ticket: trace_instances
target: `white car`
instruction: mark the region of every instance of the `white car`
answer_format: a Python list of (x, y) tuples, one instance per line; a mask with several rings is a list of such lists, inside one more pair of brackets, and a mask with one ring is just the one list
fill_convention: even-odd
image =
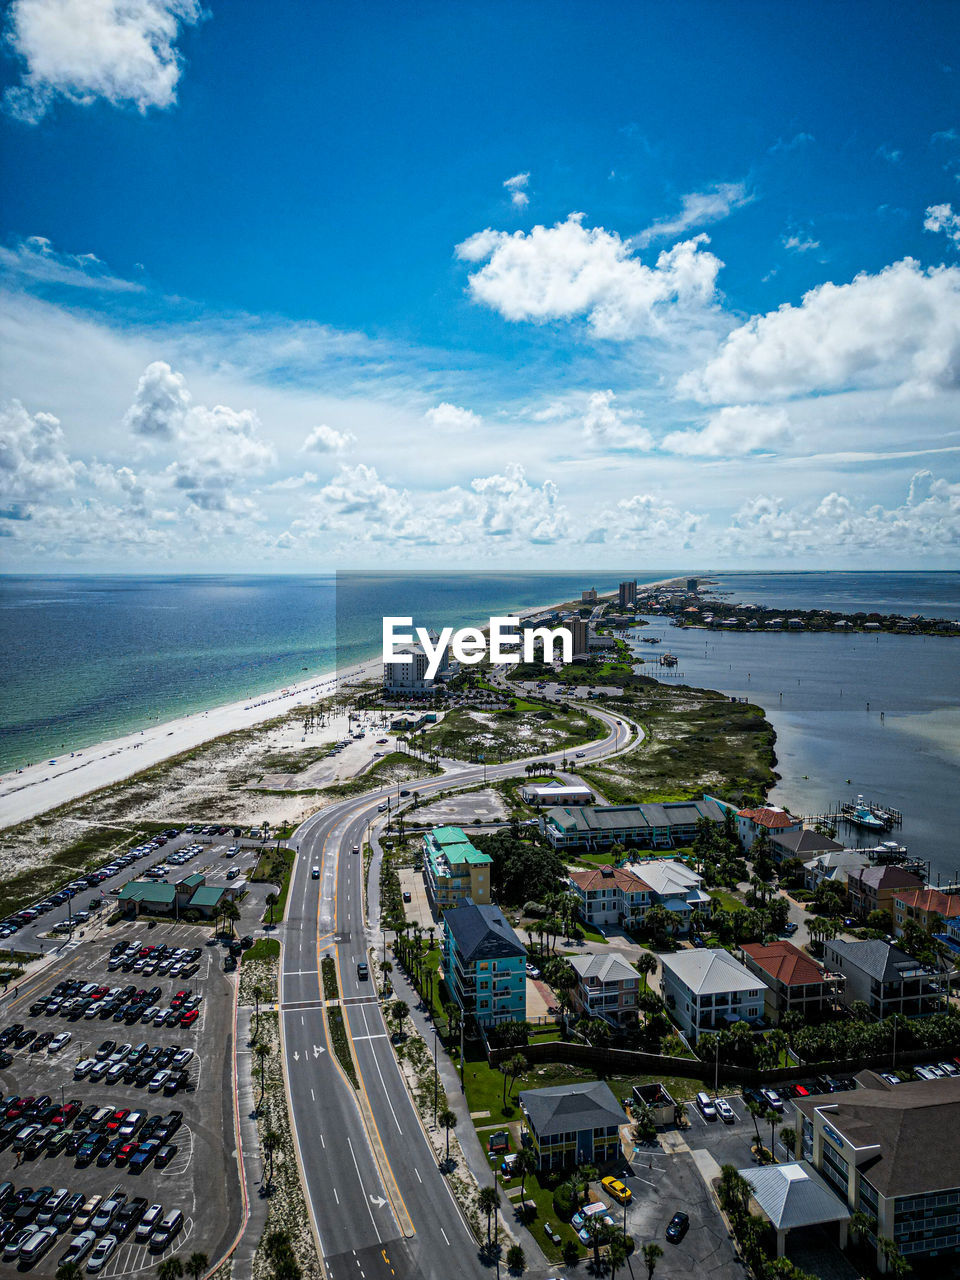
[(93, 1231), (88, 1229), (77, 1235), (67, 1249), (61, 1256), (60, 1265), (71, 1262), (78, 1263), (88, 1254), (95, 1244), (97, 1239), (96, 1235)]
[(63, 1031), (54, 1037), (48, 1047), (48, 1053), (53, 1054), (57, 1053), (65, 1047), (72, 1039), (72, 1034), (68, 1031)]
[(100, 1240), (93, 1251), (86, 1268), (88, 1273), (96, 1273), (100, 1271), (112, 1255), (118, 1244), (117, 1237), (109, 1233)]
[(714, 1102), (715, 1111), (717, 1115), (724, 1123), (729, 1124), (734, 1123), (736, 1119), (736, 1115), (732, 1107), (726, 1099), (718, 1097)]
[(74, 1079), (79, 1080), (84, 1079), (97, 1064), (96, 1060), (91, 1058), (85, 1058), (76, 1064), (74, 1071)]
[(157, 1072), (148, 1083), (148, 1091), (151, 1093), (159, 1092), (165, 1085), (171, 1076), (170, 1070), (165, 1069)]
[(784, 1105), (778, 1094), (775, 1090), (768, 1088), (764, 1088), (760, 1090), (761, 1094), (771, 1108), (778, 1114), (783, 1113), (784, 1109)]

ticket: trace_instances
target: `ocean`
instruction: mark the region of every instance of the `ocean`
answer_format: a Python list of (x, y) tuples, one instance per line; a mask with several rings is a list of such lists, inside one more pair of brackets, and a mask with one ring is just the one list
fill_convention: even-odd
[[(380, 654), (379, 610), (412, 615), (432, 625), (462, 625), (486, 620), (489, 616), (579, 596), (582, 587), (608, 591), (626, 574), (603, 573), (526, 573), (338, 575), (307, 576), (0, 576), (0, 772), (199, 710), (252, 697)], [(641, 575), (642, 582), (673, 576), (666, 571)]]

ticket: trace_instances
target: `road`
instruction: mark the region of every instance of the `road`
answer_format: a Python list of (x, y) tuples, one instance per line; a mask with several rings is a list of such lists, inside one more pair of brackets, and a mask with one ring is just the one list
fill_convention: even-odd
[[(333, 806), (303, 823), (291, 841), (299, 850), (289, 896), (280, 977), (281, 1024), (292, 1119), (305, 1180), (307, 1197), (329, 1277), (377, 1280), (404, 1277), (445, 1280), (453, 1274), (481, 1277), (489, 1274), (437, 1162), (404, 1083), (380, 1009), (373, 982), (358, 980), (357, 967), (382, 940), (376, 921), (371, 928), (364, 916), (363, 858), (351, 851), (364, 843), (371, 825), (384, 817), (377, 810), (383, 794), (378, 792)], [(359, 1069), (359, 1090), (354, 1090), (340, 1069), (324, 1031), (320, 961), (325, 954), (335, 958), (344, 1018)], [(585, 762), (622, 750), (635, 740), (633, 728), (593, 706), (590, 711), (607, 725), (607, 737), (582, 749)], [(482, 766), (471, 766), (414, 784), (422, 801), (440, 790), (474, 785), (485, 777)], [(523, 770), (523, 760), (485, 768), (488, 782)], [(560, 761), (564, 751), (536, 758)]]

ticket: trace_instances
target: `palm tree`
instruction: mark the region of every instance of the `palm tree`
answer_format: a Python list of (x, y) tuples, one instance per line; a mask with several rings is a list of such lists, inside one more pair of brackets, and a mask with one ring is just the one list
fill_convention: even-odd
[(196, 1280), (205, 1272), (208, 1266), (208, 1258), (207, 1254), (201, 1251), (196, 1251), (189, 1256), (186, 1265), (186, 1272)]
[(500, 1201), (499, 1193), (495, 1185), (481, 1187), (478, 1198), (478, 1204), (481, 1211), (485, 1212), (487, 1221), (487, 1243), (490, 1244), (491, 1228), (491, 1217), (496, 1214)]
[(229, 923), (231, 936), (235, 935), (234, 924), (241, 919), (241, 914), (239, 909), (233, 901), (228, 901), (224, 904), (222, 913), (225, 922)]
[(272, 927), (274, 920), (274, 909), (278, 901), (278, 894), (271, 892), (266, 895), (265, 902), (268, 912), (268, 924)]
[(259, 1060), (260, 1080), (260, 1098), (258, 1104), (258, 1109), (263, 1100), (265, 1093), (265, 1063), (271, 1052), (270, 1047), (266, 1042), (258, 1042), (255, 1047), (255, 1052)]
[(69, 1261), (61, 1263), (56, 1272), (56, 1280), (81, 1280), (82, 1274), (81, 1267), (76, 1262)]
[(259, 1003), (264, 994), (262, 986), (258, 984), (254, 984), (252, 991), (255, 1003), (255, 1022), (254, 1039), (257, 1039), (259, 1034)]
[(602, 1244), (608, 1243), (612, 1229), (603, 1220), (601, 1215), (597, 1214), (587, 1220), (585, 1225), (594, 1253), (594, 1268), (595, 1274), (600, 1274), (601, 1269), (600, 1256), (600, 1248)]
[(446, 1146), (445, 1159), (449, 1162), (449, 1153), (450, 1133), (451, 1129), (455, 1128), (457, 1123), (457, 1115), (451, 1108), (445, 1108), (440, 1111), (438, 1118), (439, 1122), (445, 1130)]
[(648, 976), (656, 972), (657, 968), (657, 960), (653, 953), (644, 950), (635, 963), (635, 966), (643, 978), (644, 989), (647, 989), (648, 983)]
[(504, 1084), (502, 1105), (505, 1109), (507, 1103), (508, 1081), (511, 1093), (515, 1080), (527, 1070), (527, 1059), (521, 1054), (515, 1054), (499, 1065), (499, 1069), (504, 1077)]
[(158, 1266), (157, 1271), (158, 1280), (180, 1280), (184, 1273), (183, 1265), (180, 1259), (177, 1255), (173, 1255), (163, 1260)]
[(607, 1252), (607, 1258), (610, 1268), (611, 1280), (615, 1277), (618, 1269), (628, 1260), (628, 1249), (625, 1238), (620, 1234), (616, 1234), (609, 1241)]
[(647, 1276), (648, 1280), (652, 1280), (657, 1262), (663, 1255), (663, 1249), (657, 1242), (649, 1242), (643, 1246), (642, 1251), (643, 1258), (647, 1269)]
[(726, 1164), (722, 1166), (718, 1189), (718, 1196), (722, 1208), (734, 1220), (740, 1219), (746, 1214), (752, 1192), (752, 1186), (734, 1165)]
[(271, 1129), (266, 1132), (262, 1140), (263, 1148), (268, 1160), (268, 1173), (267, 1184), (269, 1188), (273, 1181), (274, 1157), (274, 1152), (281, 1144), (282, 1139), (279, 1133)]
[(514, 1244), (508, 1250), (506, 1256), (506, 1261), (509, 1271), (516, 1275), (522, 1275), (526, 1268), (526, 1260), (523, 1248), (518, 1244)]
[(516, 1162), (516, 1168), (520, 1173), (521, 1178), (520, 1191), (520, 1201), (521, 1215), (523, 1212), (523, 1207), (526, 1175), (537, 1173), (539, 1166), (539, 1161), (531, 1148), (525, 1147), (518, 1152), (518, 1158)]

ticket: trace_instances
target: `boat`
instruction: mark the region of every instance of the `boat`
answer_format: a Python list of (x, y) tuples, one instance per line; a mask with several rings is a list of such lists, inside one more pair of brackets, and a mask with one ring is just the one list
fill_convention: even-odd
[(855, 803), (846, 815), (849, 821), (860, 828), (870, 830), (886, 830), (886, 825), (883, 820), (879, 817), (867, 806), (862, 795), (858, 795)]

